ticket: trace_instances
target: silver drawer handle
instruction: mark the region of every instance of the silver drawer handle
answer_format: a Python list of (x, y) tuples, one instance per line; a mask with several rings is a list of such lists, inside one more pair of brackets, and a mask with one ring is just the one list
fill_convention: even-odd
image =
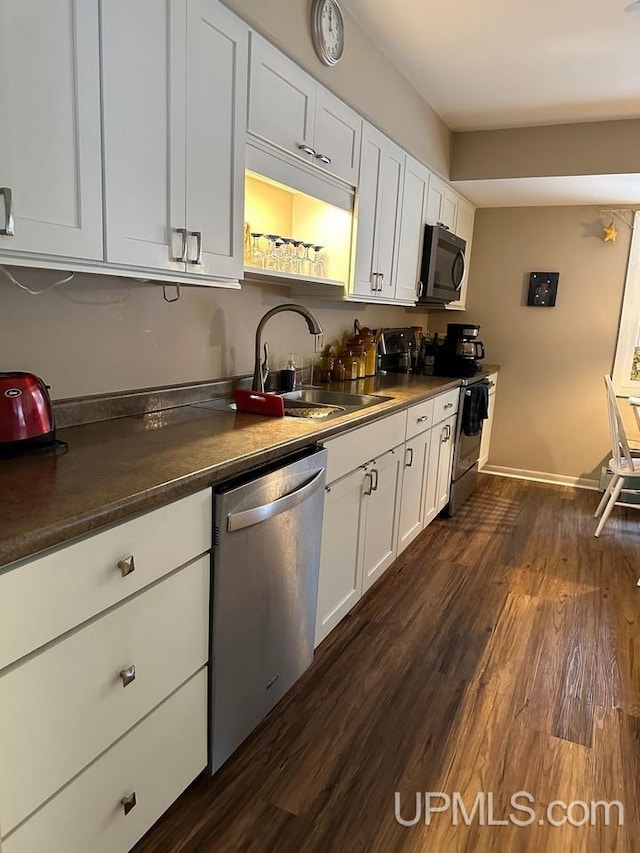
[(444, 409), (448, 409), (453, 407), (454, 404), (452, 402), (448, 402), (450, 403), (445, 404)]
[(425, 415), (417, 418), (416, 421), (418, 423), (423, 423), (429, 420), (429, 416)]
[(126, 817), (136, 805), (137, 804), (136, 795), (135, 791), (129, 795), (122, 797), (120, 802), (123, 807), (124, 813)]
[(312, 156), (316, 156), (315, 150), (305, 143), (301, 143), (296, 147), (301, 151)]
[(189, 236), (195, 237), (196, 241), (196, 258), (193, 260), (189, 260), (188, 262), (195, 265), (202, 265), (203, 248), (202, 233), (201, 231), (190, 231)]
[(327, 155), (321, 154), (315, 154), (315, 158), (325, 164), (328, 165), (332, 163), (332, 159)]
[(175, 228), (174, 232), (181, 236), (181, 251), (179, 255), (172, 258), (176, 261), (183, 262), (183, 263), (187, 261), (187, 230), (184, 228)]
[(135, 571), (135, 565), (134, 556), (132, 555), (126, 558), (125, 558), (117, 563), (117, 566), (120, 570), (123, 578), (127, 576)]
[(127, 688), (126, 687), (136, 679), (136, 668), (134, 664), (124, 669), (119, 672), (119, 677), (121, 678), (123, 687)]
[(0, 235), (9, 236), (15, 236), (13, 211), (12, 190), (8, 187), (0, 187), (0, 194), (2, 194), (4, 198), (5, 208), (5, 227), (0, 230)]

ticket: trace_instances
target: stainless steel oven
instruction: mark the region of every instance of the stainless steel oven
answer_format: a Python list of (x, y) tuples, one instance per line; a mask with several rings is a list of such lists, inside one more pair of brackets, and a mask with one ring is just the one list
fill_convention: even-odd
[(471, 404), (473, 386), (485, 386), (488, 396), (489, 384), (486, 373), (481, 373), (469, 378), (462, 380), (463, 384), (460, 390), (460, 400), (456, 425), (456, 431), (449, 504), (446, 510), (447, 516), (452, 516), (474, 491), (477, 483), (478, 466), (483, 423), (481, 420), (477, 434), (469, 435), (465, 432), (465, 412)]

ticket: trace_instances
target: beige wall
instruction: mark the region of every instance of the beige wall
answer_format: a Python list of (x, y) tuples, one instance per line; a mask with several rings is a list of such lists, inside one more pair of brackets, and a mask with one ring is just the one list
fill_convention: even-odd
[(449, 172), (450, 131), (433, 110), (362, 30), (352, 16), (344, 8), (346, 40), (343, 58), (335, 68), (328, 68), (319, 61), (312, 46), (309, 23), (310, 0), (225, 0), (226, 4), (321, 82), (415, 156), (446, 178)]
[(452, 137), (451, 180), (475, 180), (499, 178), (616, 174), (631, 174), (640, 172), (640, 119), (518, 128), (499, 130), (455, 133)]
[[(502, 364), (489, 464), (577, 478), (597, 478), (609, 444), (602, 374), (612, 369), (630, 238), (629, 230), (622, 225), (616, 245), (602, 243), (599, 209), (592, 207), (486, 209), (477, 211), (466, 320), (482, 324), (481, 337), (485, 342), (489, 360)], [(529, 272), (536, 270), (560, 272), (557, 306), (552, 309), (525, 307)]]
[[(275, 304), (291, 301), (285, 289), (244, 286), (241, 292), (209, 288), (183, 288), (181, 300), (173, 305), (163, 301), (162, 287), (97, 276), (77, 276), (77, 280), (35, 298), (7, 283), (0, 273), (0, 370), (27, 370), (42, 376), (52, 387), (52, 395), (55, 399), (136, 388), (189, 382), (253, 372), (253, 345), (255, 329), (260, 317)], [(313, 310), (325, 329), (325, 343), (353, 327), (354, 317), (369, 326), (422, 324), (425, 315), (399, 308), (331, 303), (304, 297), (300, 301)], [(292, 350), (312, 357), (313, 341), (301, 316), (285, 313), (270, 320), (264, 337), (271, 342), (274, 366)], [(12, 269), (13, 273), (35, 290), (52, 281), (58, 273)]]

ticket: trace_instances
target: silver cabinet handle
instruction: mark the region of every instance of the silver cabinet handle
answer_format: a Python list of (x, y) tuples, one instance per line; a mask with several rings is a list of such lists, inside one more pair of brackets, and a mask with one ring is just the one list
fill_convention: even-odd
[(135, 571), (135, 565), (134, 556), (132, 555), (128, 557), (121, 560), (117, 563), (117, 566), (120, 570), (123, 578), (127, 576)]
[(196, 258), (192, 260), (190, 258), (188, 262), (195, 265), (202, 265), (203, 248), (202, 235), (202, 231), (189, 231), (189, 236), (195, 237), (196, 241)]
[(329, 165), (332, 163), (332, 159), (327, 155), (323, 154), (315, 154), (315, 158), (323, 163), (327, 165)]
[(378, 470), (374, 468), (371, 473), (375, 476), (374, 477), (372, 484), (372, 491), (377, 491), (378, 487), (379, 479), (379, 474)]
[(374, 293), (378, 290), (377, 281), (377, 276), (380, 275), (376, 272), (372, 272), (371, 277), (371, 288)]
[(413, 463), (414, 456), (414, 452), (413, 448), (409, 447), (408, 449), (407, 447), (407, 453), (410, 454), (409, 462), (405, 461), (405, 467), (409, 468), (412, 467)]
[(490, 381), (488, 383), (488, 387), (491, 388), (495, 387), (496, 382)]
[(184, 228), (175, 228), (173, 231), (181, 236), (181, 253), (177, 256), (174, 255), (173, 260), (182, 262), (186, 264), (187, 258), (187, 230)]
[(124, 669), (119, 672), (119, 677), (121, 678), (123, 687), (126, 687), (136, 679), (136, 668), (134, 663), (132, 665)]
[(227, 515), (227, 530), (231, 532), (242, 529), (267, 520), (300, 504), (314, 493), (322, 483), (325, 470), (323, 467), (309, 480), (301, 487), (270, 503), (247, 510)]
[(2, 194), (4, 198), (5, 210), (5, 227), (0, 230), (0, 235), (9, 236), (15, 236), (13, 210), (12, 190), (8, 187), (0, 187), (0, 194)]
[(444, 408), (445, 410), (448, 409), (452, 408), (454, 404), (452, 402), (448, 402), (450, 403), (445, 404)]
[(384, 287), (384, 273), (379, 273), (380, 279), (380, 284), (379, 291), (382, 292)]
[(425, 415), (418, 417), (416, 420), (417, 423), (424, 423), (428, 421), (429, 417), (428, 415)]
[(371, 472), (367, 472), (365, 475), (365, 479), (369, 478), (368, 479), (368, 491), (366, 485), (363, 489), (363, 495), (368, 496), (372, 494), (373, 488), (373, 478)]
[(126, 817), (136, 805), (137, 804), (136, 795), (135, 791), (129, 795), (122, 797), (120, 802), (123, 807), (124, 813)]
[(317, 156), (315, 150), (305, 143), (301, 143), (296, 147), (301, 151), (312, 156)]

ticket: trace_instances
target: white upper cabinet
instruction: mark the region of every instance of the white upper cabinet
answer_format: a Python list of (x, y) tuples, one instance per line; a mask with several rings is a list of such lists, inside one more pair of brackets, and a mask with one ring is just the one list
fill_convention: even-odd
[(243, 204), (248, 30), (243, 23), (216, 0), (139, 0), (135, 3), (112, 0), (102, 6), (107, 261), (115, 264), (233, 279), (242, 275)]
[(356, 238), (354, 276), (352, 292), (356, 297), (366, 297), (368, 301), (384, 300), (389, 301), (394, 299), (395, 283), (395, 267), (397, 254), (405, 158), (404, 152), (390, 140), (370, 125), (364, 124), (359, 187), (356, 208)]
[(248, 50), (248, 27), (216, 0), (188, 0), (187, 7), (186, 190), (187, 207), (186, 216), (188, 236), (187, 271), (208, 276), (243, 277), (243, 236)]
[(399, 238), (398, 260), (397, 262), (395, 296), (397, 301), (415, 302), (422, 258), (422, 251), (427, 208), (429, 181), (429, 171), (420, 163), (407, 155), (405, 169)]
[(249, 132), (340, 178), (354, 187), (357, 181), (361, 139), (362, 120), (360, 116), (325, 89), (282, 53), (257, 34), (251, 33), (251, 41), (248, 128)]
[(282, 53), (253, 31), (251, 37), (250, 68), (250, 89), (248, 123), (248, 130), (255, 135), (263, 138), (294, 154), (309, 157), (305, 149), (313, 150), (317, 85), (315, 81)]
[(322, 87), (318, 87), (317, 95), (314, 146), (314, 159), (321, 167), (339, 177), (352, 186), (357, 186), (362, 130), (362, 118), (345, 104)]
[(186, 227), (185, 216), (185, 46), (186, 0), (175, 3), (170, 0), (110, 0), (102, 5), (102, 42), (106, 235), (106, 260), (110, 263), (184, 272), (183, 239), (175, 230)]
[(461, 197), (457, 197), (456, 234), (466, 241), (465, 256), (465, 271), (460, 290), (460, 299), (447, 304), (446, 308), (452, 310), (464, 310), (466, 307), (466, 299), (470, 264), (475, 215), (475, 209), (471, 204)]
[(444, 225), (456, 234), (456, 221), (458, 196), (447, 184), (432, 173), (430, 177), (427, 211), (427, 223), (433, 225), (440, 224)]
[(98, 0), (0, 0), (0, 188), (0, 254), (29, 253), (100, 260), (103, 256)]

